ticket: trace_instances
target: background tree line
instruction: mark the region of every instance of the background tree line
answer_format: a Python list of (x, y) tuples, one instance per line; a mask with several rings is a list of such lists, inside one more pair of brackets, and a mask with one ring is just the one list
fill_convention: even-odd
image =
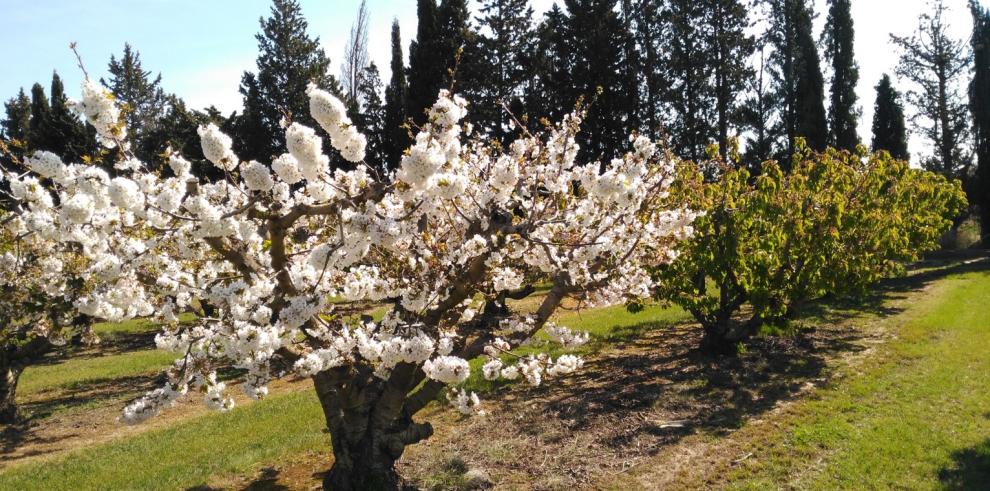
[[(383, 174), (395, 168), (409, 144), (410, 127), (424, 123), (425, 112), (441, 88), (453, 87), (472, 102), (469, 119), (479, 133), (499, 141), (510, 140), (518, 130), (513, 119), (532, 130), (571, 111), (577, 103), (588, 106), (581, 143), (584, 158), (613, 159), (626, 144), (623, 136), (635, 131), (666, 140), (679, 157), (701, 161), (715, 144), (724, 158), (736, 137), (743, 143), (741, 163), (757, 176), (763, 162), (774, 158), (787, 171), (799, 137), (814, 151), (831, 147), (853, 151), (859, 143), (906, 160), (909, 128), (925, 139), (933, 153), (917, 158), (923, 167), (963, 181), (971, 202), (979, 206), (982, 222), (990, 224), (990, 15), (976, 0), (968, 2), (975, 24), (970, 42), (950, 37), (943, 0), (933, 0), (912, 34), (890, 37), (902, 56), (893, 74), (911, 88), (900, 95), (888, 74), (877, 82), (871, 142), (861, 142), (857, 130), (862, 113), (855, 89), (859, 80), (850, 0), (829, 0), (824, 31), (818, 35), (812, 26), (816, 16), (812, 0), (562, 0), (538, 19), (526, 0), (485, 0), (473, 11), (466, 0), (417, 0), (417, 32), (402, 33), (396, 21), (391, 28), (390, 80), (385, 81), (367, 53), (369, 11), (362, 1), (341, 62), (340, 78), (307, 23), (297, 0), (274, 0), (269, 17), (259, 20), (257, 69), (242, 76), (243, 110), (226, 116), (213, 107), (200, 111), (187, 108), (180, 97), (163, 91), (160, 76), (143, 67), (138, 52), (126, 44), (121, 57), (111, 57), (105, 84), (127, 108), (137, 156), (157, 166), (168, 147), (199, 157), (195, 127), (210, 120), (235, 137), (235, 150), (244, 158), (268, 162), (286, 149), (278, 136), (284, 119), (311, 125), (304, 89), (311, 82), (344, 98), (354, 121), (369, 138), (368, 158)], [(83, 159), (97, 151), (93, 136), (69, 110), (62, 82), (54, 73), (47, 95), (40, 83), (6, 101), (2, 135), (21, 151), (44, 149)]]

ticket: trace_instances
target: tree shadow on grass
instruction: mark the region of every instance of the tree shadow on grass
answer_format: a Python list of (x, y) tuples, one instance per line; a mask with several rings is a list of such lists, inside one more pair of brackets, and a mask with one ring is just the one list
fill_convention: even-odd
[(990, 438), (975, 446), (957, 451), (952, 454), (953, 465), (940, 470), (938, 474), (941, 489), (956, 491), (986, 489), (990, 486)]

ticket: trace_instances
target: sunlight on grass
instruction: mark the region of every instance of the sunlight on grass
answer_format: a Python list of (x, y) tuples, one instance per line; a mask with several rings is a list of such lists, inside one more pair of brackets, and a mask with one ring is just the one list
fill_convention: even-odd
[(143, 350), (119, 354), (88, 358), (69, 359), (61, 363), (48, 365), (35, 365), (27, 368), (21, 378), (18, 389), (20, 395), (27, 395), (39, 391), (63, 388), (73, 388), (85, 384), (122, 378), (156, 373), (172, 363), (177, 357), (176, 353), (154, 350)]
[(226, 414), (212, 413), (124, 439), (82, 449), (57, 457), (14, 466), (0, 473), (0, 489), (47, 489), (96, 490), (119, 489), (171, 490), (206, 484), (214, 476), (226, 476), (250, 473), (262, 463), (280, 461), (288, 456), (311, 450), (328, 452), (329, 437), (323, 432), (324, 420), (313, 391), (300, 391), (237, 408)]
[(733, 487), (739, 489), (764, 489), (784, 483), (799, 489), (909, 489), (930, 488), (977, 489), (990, 482), (988, 461), (990, 386), (990, 318), (985, 307), (990, 301), (990, 274), (972, 273), (945, 279), (945, 292), (911, 308), (914, 314), (898, 327), (898, 340), (886, 347), (883, 356), (873, 356), (856, 374), (825, 390), (799, 407), (782, 432), (770, 439), (770, 447), (729, 476)]

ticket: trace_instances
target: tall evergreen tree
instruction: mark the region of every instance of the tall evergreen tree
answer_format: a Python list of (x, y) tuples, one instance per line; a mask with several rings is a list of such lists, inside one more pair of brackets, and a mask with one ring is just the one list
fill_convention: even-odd
[(591, 159), (610, 159), (626, 146), (626, 139), (630, 128), (634, 127), (636, 115), (636, 87), (629, 87), (630, 80), (625, 75), (624, 64), (631, 61), (626, 58), (627, 40), (631, 35), (621, 17), (615, 0), (565, 0), (567, 11), (564, 48), (570, 50), (570, 90), (564, 93), (574, 102), (580, 97), (587, 97), (589, 104), (580, 140), (584, 157)]
[(857, 105), (856, 87), (859, 77), (859, 69), (854, 57), (854, 30), (851, 12), (851, 0), (829, 0), (829, 12), (823, 36), (826, 58), (831, 64), (831, 76), (829, 122), (829, 143), (836, 148), (853, 151), (859, 143), (857, 128), (860, 114)]
[(889, 76), (885, 73), (876, 87), (876, 98), (872, 131), (873, 135), (871, 145), (872, 151), (886, 150), (895, 158), (903, 160), (909, 160), (908, 145), (904, 113), (899, 94), (893, 86)]
[(425, 110), (433, 104), (443, 83), (448, 65), (450, 61), (443, 58), (444, 54), (441, 49), (439, 14), (436, 0), (417, 0), (417, 36), (410, 46), (408, 80), (407, 113), (417, 124), (425, 121)]
[(398, 21), (394, 20), (392, 25), (391, 36), (391, 76), (389, 84), (385, 91), (385, 104), (383, 122), (384, 129), (383, 152), (385, 161), (390, 170), (398, 167), (402, 154), (409, 145), (408, 131), (402, 127), (407, 123), (407, 103), (408, 91), (401, 39), (400, 27)]
[(970, 7), (974, 22), (974, 27), (971, 43), (973, 51), (973, 77), (969, 89), (969, 99), (973, 122), (976, 158), (977, 162), (976, 181), (972, 187), (974, 192), (974, 202), (980, 206), (980, 216), (984, 246), (990, 246), (990, 10), (984, 8), (975, 0), (970, 0)]
[(666, 112), (662, 102), (666, 87), (667, 75), (662, 59), (667, 50), (664, 41), (663, 9), (665, 2), (654, 0), (638, 0), (634, 7), (638, 13), (635, 17), (632, 33), (639, 50), (642, 83), (640, 99), (640, 112), (643, 125), (651, 135), (660, 131), (666, 122)]
[(34, 83), (31, 89), (31, 115), (27, 135), (30, 149), (35, 150), (50, 150), (57, 144), (56, 140), (57, 136), (53, 134), (50, 124), (51, 120), (51, 107), (44, 89), (39, 83)]
[(706, 148), (714, 139), (715, 104), (708, 63), (699, 55), (706, 52), (706, 36), (704, 18), (704, 7), (701, 2), (693, 0), (669, 0), (663, 14), (667, 20), (665, 37), (666, 53), (663, 63), (668, 83), (663, 99), (671, 112), (668, 127), (674, 150), (680, 157), (700, 162), (705, 156)]
[(531, 127), (538, 128), (540, 119), (545, 118), (557, 122), (564, 114), (573, 110), (575, 101), (570, 73), (570, 69), (573, 63), (574, 53), (569, 47), (567, 29), (567, 14), (555, 3), (552, 8), (546, 13), (543, 20), (536, 28), (536, 41), (525, 55), (523, 62), (527, 72), (532, 75), (524, 90), (524, 96), (527, 119)]
[(153, 141), (145, 136), (152, 134), (162, 134), (157, 127), (165, 112), (166, 97), (161, 85), (161, 74), (152, 76), (152, 72), (143, 68), (139, 52), (133, 50), (130, 44), (125, 44), (122, 56), (118, 59), (113, 54), (108, 65), (109, 78), (100, 80), (105, 85), (124, 108), (129, 138), (132, 143), (132, 149), (138, 157), (147, 163), (151, 163), (164, 148), (161, 141)]
[(740, 123), (740, 95), (754, 72), (747, 62), (755, 46), (753, 37), (745, 33), (749, 26), (746, 6), (739, 0), (707, 0), (704, 2), (708, 35), (706, 54), (703, 59), (708, 60), (711, 67), (712, 85), (714, 91), (716, 140), (723, 158), (729, 150), (729, 127)]
[(9, 140), (15, 140), (26, 141), (28, 136), (31, 112), (31, 100), (22, 87), (16, 96), (5, 102), (5, 117), (2, 122), (3, 134)]
[(901, 57), (897, 69), (898, 76), (912, 84), (912, 89), (907, 92), (907, 102), (913, 106), (914, 111), (910, 119), (914, 129), (926, 138), (935, 149), (935, 155), (922, 159), (922, 165), (927, 169), (941, 173), (948, 177), (966, 178), (970, 162), (964, 146), (969, 136), (968, 109), (961, 86), (971, 59), (963, 41), (951, 38), (946, 17), (947, 8), (941, 0), (934, 0), (929, 11), (920, 16), (918, 30), (909, 37), (891, 36), (891, 40), (901, 51)]
[(385, 143), (389, 135), (385, 123), (385, 107), (381, 96), (382, 84), (377, 66), (373, 61), (365, 68), (358, 87), (358, 97), (362, 102), (362, 110), (354, 120), (359, 129), (363, 131), (367, 138), (366, 156), (365, 161), (371, 163), (383, 175), (388, 169)]
[(318, 37), (312, 39), (307, 33), (308, 24), (303, 15), (298, 0), (273, 0), (270, 17), (260, 19), (261, 31), (255, 36), (258, 42), (257, 73), (245, 72), (242, 79), (240, 90), (244, 100), (244, 111), (238, 121), (238, 150), (241, 158), (267, 161), (286, 150), (280, 123), (286, 117), (311, 127), (317, 126), (308, 111), (307, 84), (312, 83), (339, 96), (341, 92), (336, 78), (330, 74), (330, 61), (320, 45)]
[(472, 121), (480, 130), (497, 139), (503, 139), (510, 133), (511, 123), (501, 104), (506, 104), (513, 113), (520, 113), (522, 106), (522, 89), (529, 77), (524, 64), (526, 53), (531, 51), (534, 38), (532, 28), (533, 11), (527, 0), (485, 0), (480, 8), (479, 26), (481, 33), (478, 41), (481, 71), (485, 76), (474, 91), (475, 97), (472, 106)]
[(723, 156), (728, 152), (730, 127), (739, 122), (738, 100), (751, 71), (746, 62), (753, 48), (753, 39), (746, 35), (747, 15), (745, 7), (738, 0), (669, 0), (664, 12), (666, 20), (664, 43), (667, 58), (662, 62), (667, 88), (664, 99), (674, 114), (670, 129), (672, 139), (681, 156), (695, 160), (705, 158), (707, 147), (712, 143), (717, 143)]
[(770, 27), (768, 38), (774, 48), (771, 58), (775, 90), (778, 94), (779, 127), (776, 132), (784, 141), (779, 143), (779, 155), (784, 168), (789, 168), (791, 155), (793, 155), (796, 138), (804, 138), (811, 149), (823, 150), (828, 142), (828, 126), (824, 103), (824, 83), (816, 44), (813, 35), (813, 13), (806, 0), (770, 0)]
[(64, 159), (75, 162), (79, 161), (85, 156), (95, 154), (97, 147), (94, 130), (81, 121), (69, 106), (69, 100), (65, 93), (63, 82), (57, 73), (53, 73), (50, 91), (50, 105), (49, 119), (46, 123), (48, 133), (51, 139), (48, 143), (48, 148), (43, 148), (59, 155)]
[(774, 111), (777, 104), (779, 94), (773, 90), (769, 69), (767, 65), (766, 46), (766, 39), (760, 39), (758, 48), (759, 60), (754, 71), (747, 81), (747, 96), (740, 109), (741, 125), (753, 134), (747, 142), (745, 153), (743, 157), (744, 163), (754, 175), (759, 174), (762, 169), (762, 163), (772, 158), (775, 134), (773, 123)]

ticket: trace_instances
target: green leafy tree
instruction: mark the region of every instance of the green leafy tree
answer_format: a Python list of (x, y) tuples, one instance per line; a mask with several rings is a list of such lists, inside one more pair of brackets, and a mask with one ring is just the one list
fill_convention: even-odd
[(857, 105), (856, 86), (859, 79), (859, 68), (854, 56), (854, 29), (851, 11), (851, 0), (830, 0), (828, 16), (823, 37), (825, 48), (825, 58), (831, 63), (831, 76), (829, 122), (829, 143), (836, 148), (853, 151), (860, 142), (857, 130), (859, 115)]
[[(725, 171), (718, 181), (704, 185), (696, 168), (684, 166), (688, 184), (680, 192), (694, 193), (696, 209), (703, 209), (708, 213), (694, 222), (695, 234), (679, 258), (656, 273), (661, 281), (657, 296), (675, 302), (691, 312), (704, 330), (702, 349), (714, 353), (734, 353), (738, 345), (766, 324), (785, 324), (807, 301), (827, 295), (857, 295), (882, 277), (900, 272), (903, 262), (915, 260), (921, 252), (938, 248), (940, 238), (967, 203), (960, 183), (931, 172), (916, 169), (884, 152), (870, 155), (829, 150), (824, 153), (812, 152), (798, 139), (793, 169), (786, 174), (773, 160), (765, 163), (762, 174), (754, 180), (747, 169), (724, 164)], [(746, 306), (747, 319), (738, 318)]]
[(876, 98), (872, 131), (873, 136), (871, 146), (872, 151), (886, 150), (895, 158), (903, 160), (909, 160), (908, 143), (904, 112), (900, 99), (900, 95), (894, 87), (889, 76), (885, 73), (876, 87)]
[[(241, 158), (266, 161), (286, 151), (279, 123), (286, 118), (314, 128), (316, 123), (309, 114), (306, 87), (312, 83), (339, 96), (341, 92), (338, 81), (330, 72), (330, 61), (321, 46), (318, 37), (310, 37), (307, 32), (308, 24), (304, 17), (298, 0), (273, 0), (270, 17), (260, 19), (261, 31), (255, 36), (258, 42), (257, 73), (245, 72), (242, 78), (240, 90), (244, 100), (244, 110), (238, 121), (238, 151)], [(327, 152), (332, 152), (328, 144)]]

